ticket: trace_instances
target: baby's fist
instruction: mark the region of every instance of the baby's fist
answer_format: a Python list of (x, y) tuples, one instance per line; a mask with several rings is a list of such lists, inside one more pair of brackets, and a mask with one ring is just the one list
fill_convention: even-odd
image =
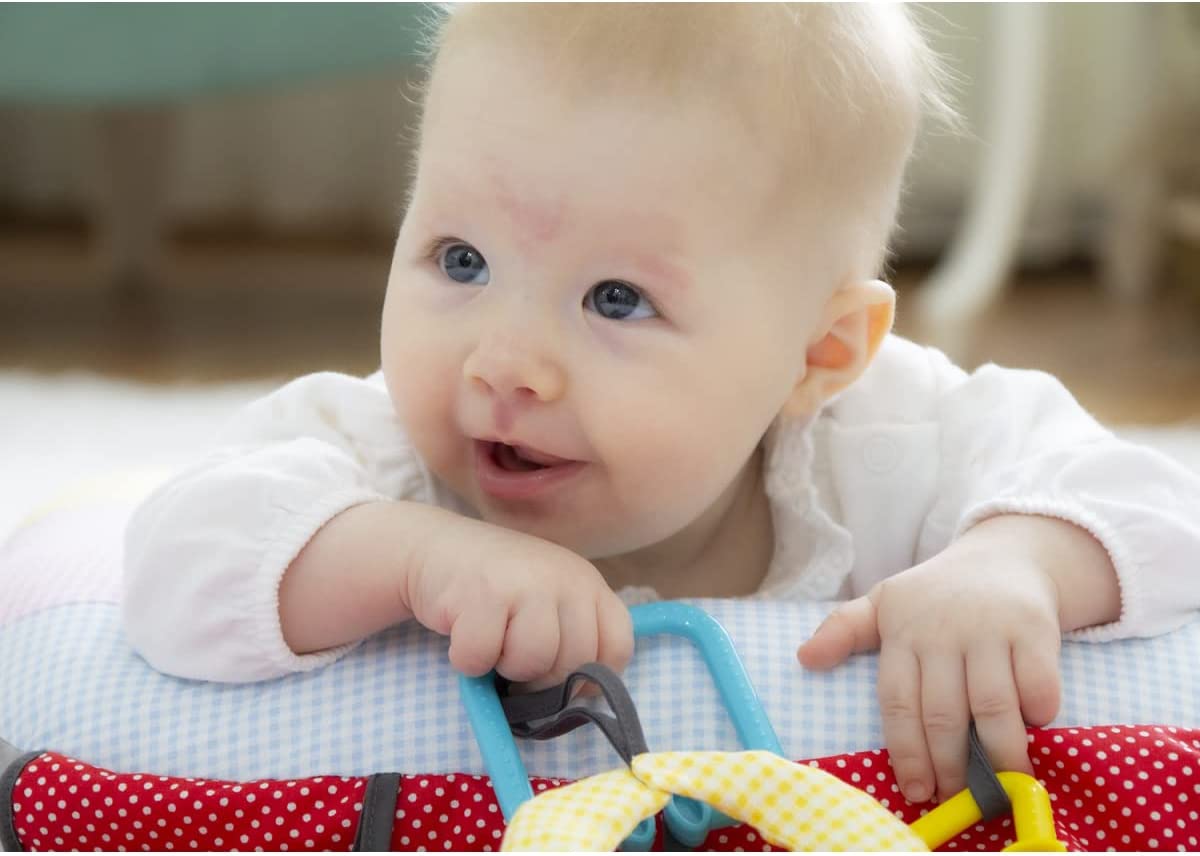
[(620, 672), (627, 664), (634, 650), (631, 614), (592, 564), (566, 548), (538, 538), (477, 521), (467, 521), (470, 531), (430, 557), (412, 591), (410, 606), (419, 623), (450, 637), (449, 659), (454, 668), (472, 677), (493, 669), (513, 682), (532, 682), (535, 687), (554, 685), (583, 663), (598, 661)]

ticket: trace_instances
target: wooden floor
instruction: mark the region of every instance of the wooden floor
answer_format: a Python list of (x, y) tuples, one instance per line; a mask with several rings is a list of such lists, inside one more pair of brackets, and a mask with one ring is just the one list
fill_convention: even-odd
[[(1178, 290), (1157, 294), (1143, 304), (1128, 304), (1106, 296), (1090, 270), (1082, 268), (1016, 277), (1001, 299), (967, 334), (968, 346), (955, 360), (968, 368), (988, 361), (1012, 367), (1041, 369), (1056, 375), (1097, 418), (1109, 423), (1139, 423), (1200, 422), (1200, 304), (1190, 295)], [(902, 273), (897, 330), (919, 341), (941, 346), (937, 332), (921, 331), (904, 312), (904, 280), (919, 283), (920, 276)]]
[[(56, 372), (81, 370), (147, 382), (213, 382), (268, 377), (284, 378), (324, 368), (366, 374), (378, 363), (378, 317), (389, 260), (386, 245), (311, 251), (287, 245), (243, 247), (201, 245), (176, 249), (160, 281), (146, 294), (124, 295), (96, 286), (84, 244), (61, 239), (48, 243), (0, 239), (0, 368)], [(1085, 267), (1019, 278), (1003, 299), (967, 337), (971, 347), (956, 356), (967, 367), (987, 361), (1054, 372), (1100, 419), (1114, 423), (1160, 423), (1200, 419), (1200, 307), (1179, 296), (1161, 295), (1144, 305), (1124, 305), (1106, 299)], [(924, 272), (902, 268), (896, 278), (900, 295), (899, 332), (938, 345), (937, 338), (914, 329), (904, 307)]]

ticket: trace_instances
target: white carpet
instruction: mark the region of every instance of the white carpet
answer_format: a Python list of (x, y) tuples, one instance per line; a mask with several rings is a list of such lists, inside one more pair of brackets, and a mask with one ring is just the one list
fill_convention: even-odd
[[(139, 474), (127, 487), (131, 491), (144, 490), (148, 475), (165, 474), (191, 461), (204, 449), (217, 428), (239, 406), (277, 386), (269, 382), (211, 386), (154, 386), (107, 380), (81, 374), (49, 376), (18, 372), (0, 372), (0, 538), (31, 512), (66, 491), (99, 483), (111, 489), (115, 477), (131, 473)], [(1200, 472), (1200, 425), (1123, 428), (1121, 434), (1157, 447)]]
[(0, 539), (24, 517), (65, 492), (101, 482), (110, 485), (114, 479), (134, 472), (143, 484), (150, 473), (168, 473), (190, 462), (206, 447), (213, 434), (237, 407), (268, 391), (278, 384), (260, 383), (228, 385), (156, 386), (114, 381), (83, 374), (45, 376), (19, 372), (0, 372)]

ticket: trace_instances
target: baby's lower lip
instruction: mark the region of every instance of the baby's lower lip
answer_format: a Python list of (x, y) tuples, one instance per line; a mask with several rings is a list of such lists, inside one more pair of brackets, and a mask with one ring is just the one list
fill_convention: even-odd
[(542, 497), (578, 475), (586, 464), (580, 461), (572, 461), (527, 471), (508, 470), (500, 466), (494, 458), (494, 442), (474, 441), (474, 457), (476, 478), (480, 488), (486, 495), (505, 500), (528, 500)]

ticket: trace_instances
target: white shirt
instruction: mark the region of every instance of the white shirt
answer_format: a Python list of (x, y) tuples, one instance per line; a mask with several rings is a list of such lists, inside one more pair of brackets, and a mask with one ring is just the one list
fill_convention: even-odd
[[(776, 551), (757, 598), (829, 600), (861, 595), (879, 581), (938, 554), (968, 527), (994, 514), (1027, 513), (1059, 517), (1087, 529), (1106, 547), (1118, 574), (1122, 603), (1119, 621), (1070, 634), (1091, 641), (1164, 633), (1184, 623), (1200, 606), (1200, 479), (1162, 454), (1116, 439), (1079, 406), (1055, 377), (987, 365), (968, 375), (939, 352), (889, 335), (872, 366), (808, 423), (778, 420), (766, 438), (765, 481), (776, 534)], [(133, 516), (126, 535), (124, 617), (129, 641), (150, 663), (164, 672), (197, 679), (241, 682), (264, 679), (329, 664), (352, 646), (299, 656), (283, 642), (277, 595), (283, 574), (298, 552), (329, 519), (356, 504), (387, 499), (418, 501), (473, 514), (428, 472), (398, 423), (380, 373), (363, 378), (323, 372), (298, 379), (241, 410), (208, 457), (156, 489)], [(654, 598), (651, 589), (623, 590), (627, 602)]]

